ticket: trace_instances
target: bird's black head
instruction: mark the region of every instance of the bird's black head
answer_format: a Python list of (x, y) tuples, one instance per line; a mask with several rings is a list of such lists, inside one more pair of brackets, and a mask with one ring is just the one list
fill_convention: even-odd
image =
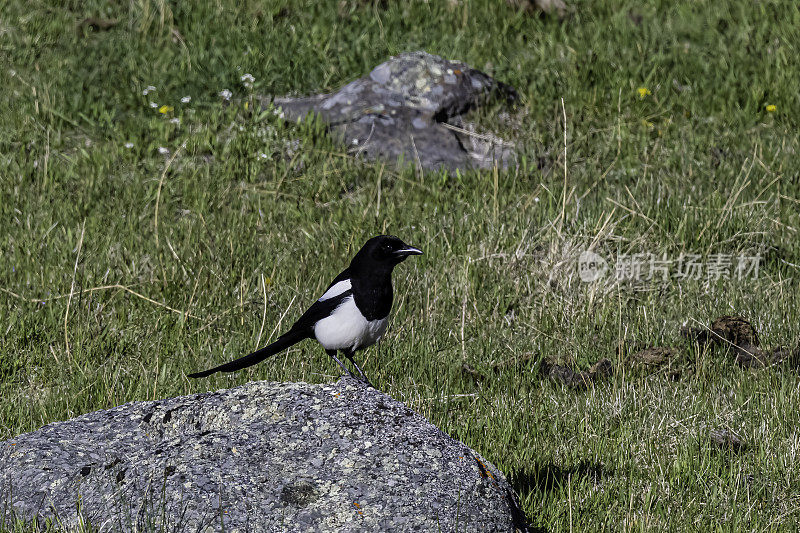
[(391, 268), (405, 260), (409, 255), (419, 255), (423, 253), (422, 251), (405, 243), (397, 237), (388, 235), (379, 235), (368, 240), (354, 258), (352, 262), (384, 266)]

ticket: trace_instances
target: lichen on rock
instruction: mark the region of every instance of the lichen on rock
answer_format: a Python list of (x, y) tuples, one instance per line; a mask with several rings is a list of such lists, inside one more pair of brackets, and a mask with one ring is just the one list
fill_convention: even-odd
[(499, 469), (462, 443), (451, 438), (403, 404), (349, 377), (325, 385), (255, 382), (231, 389), (157, 401), (130, 403), (50, 425), (0, 443), (0, 524), (15, 519), (58, 522), (66, 530), (86, 522), (99, 531), (448, 531), (524, 531), (527, 526), (516, 495)]

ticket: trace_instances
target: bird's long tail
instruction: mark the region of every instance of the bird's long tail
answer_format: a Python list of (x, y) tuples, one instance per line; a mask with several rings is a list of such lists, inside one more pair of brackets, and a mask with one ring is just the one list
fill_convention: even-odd
[(267, 358), (280, 352), (309, 337), (305, 332), (291, 330), (280, 337), (274, 342), (258, 350), (240, 358), (205, 371), (189, 374), (189, 378), (198, 378), (205, 377), (218, 372), (233, 372), (256, 364)]

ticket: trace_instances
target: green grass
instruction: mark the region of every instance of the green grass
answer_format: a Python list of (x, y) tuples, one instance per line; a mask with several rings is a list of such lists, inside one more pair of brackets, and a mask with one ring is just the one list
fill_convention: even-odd
[[(260, 379), (323, 382), (336, 378), (339, 369), (311, 341), (246, 371), (193, 382), (186, 374), (235, 357), (267, 341), (300, 314), (370, 235), (390, 231), (427, 252), (396, 269), (393, 319), (384, 343), (361, 354), (362, 366), (378, 388), (403, 401), (498, 465), (512, 480), (533, 523), (548, 530), (796, 530), (800, 522), (800, 380), (793, 370), (740, 371), (725, 354), (701, 352), (680, 343), (678, 327), (731, 313), (751, 318), (766, 345), (796, 345), (800, 336), (800, 214), (800, 91), (800, 7), (791, 1), (572, 2), (568, 19), (530, 17), (498, 1), (420, 2), (247, 2), (169, 3), (153, 0), (32, 3), (8, 0), (0, 19), (0, 180), (0, 439), (119, 403), (195, 393)], [(226, 88), (247, 102), (240, 75), (253, 73), (256, 94), (310, 93), (337, 88), (393, 54), (418, 49), (465, 61), (517, 87), (523, 102), (496, 131), (523, 146), (523, 166), (510, 172), (426, 173), (355, 162), (326, 139), (318, 123), (287, 126), (271, 113), (224, 105), (217, 93)], [(585, 284), (576, 277), (575, 258), (590, 245), (607, 258), (633, 253), (762, 255), (758, 279), (656, 283), (635, 291), (625, 284)], [(628, 368), (617, 353), (620, 342), (686, 346), (680, 380)], [(537, 376), (543, 356), (583, 368), (606, 356), (618, 371), (589, 392), (574, 392)], [(715, 451), (707, 432), (718, 427), (734, 428), (751, 446), (739, 455)], [(109, 31), (75, 30), (89, 16), (118, 20)], [(464, 362), (486, 376), (476, 384)], [(150, 102), (174, 108), (163, 115)]]

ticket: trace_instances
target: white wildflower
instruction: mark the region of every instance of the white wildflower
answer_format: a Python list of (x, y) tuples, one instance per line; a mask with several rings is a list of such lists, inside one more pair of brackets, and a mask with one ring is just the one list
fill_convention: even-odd
[(165, 155), (169, 154), (170, 152), (168, 148), (163, 147), (159, 147), (158, 150), (160, 154)]
[(170, 120), (169, 122), (173, 124), (178, 125), (180, 124), (180, 119), (176, 117), (171, 119)]
[(134, 143), (130, 142), (126, 142), (124, 145), (124, 147), (128, 149), (132, 149), (134, 147)]
[(245, 87), (249, 89), (252, 89), (255, 79), (251, 74), (247, 73), (243, 75), (242, 75), (240, 79)]
[(359, 139), (355, 138), (352, 140), (352, 144), (354, 145), (358, 145), (359, 141)]
[(151, 108), (157, 108), (159, 107), (157, 103), (155, 102), (150, 102), (149, 104)]
[(232, 96), (232, 92), (228, 89), (224, 89), (218, 93), (220, 97), (221, 97), (225, 100), (229, 100)]
[(189, 103), (191, 100), (191, 96), (185, 96), (180, 99), (181, 103)]
[(267, 154), (263, 153), (259, 153), (258, 156), (259, 159), (265, 160), (269, 159), (269, 156)]

